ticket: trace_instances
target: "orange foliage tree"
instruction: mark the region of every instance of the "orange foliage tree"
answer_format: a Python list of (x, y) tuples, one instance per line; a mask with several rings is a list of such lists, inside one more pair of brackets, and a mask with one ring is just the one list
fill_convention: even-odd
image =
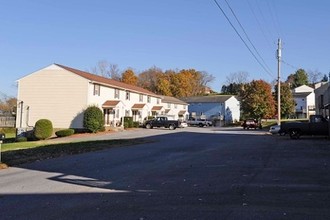
[(128, 69), (122, 73), (122, 82), (132, 85), (137, 85), (138, 79), (138, 78), (135, 74), (132, 69)]
[(272, 118), (275, 114), (275, 102), (272, 93), (270, 84), (262, 80), (254, 80), (249, 83), (244, 85), (244, 88), (241, 95), (241, 108), (243, 111), (243, 117), (249, 117), (258, 119), (267, 118)]

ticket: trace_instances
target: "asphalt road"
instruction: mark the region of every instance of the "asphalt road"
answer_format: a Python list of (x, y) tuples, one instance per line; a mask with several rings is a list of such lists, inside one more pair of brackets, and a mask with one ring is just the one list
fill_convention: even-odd
[(37, 162), (18, 167), (0, 170), (0, 219), (135, 219), (139, 220), (156, 219), (302, 219), (330, 219), (330, 141), (322, 138), (305, 137), (300, 140), (291, 140), (287, 137), (273, 136), (261, 131), (234, 129), (196, 128), (186, 128), (173, 131), (163, 129), (137, 130), (109, 135), (103, 139), (147, 136), (155, 141), (147, 144), (115, 148), (102, 151), (64, 157)]

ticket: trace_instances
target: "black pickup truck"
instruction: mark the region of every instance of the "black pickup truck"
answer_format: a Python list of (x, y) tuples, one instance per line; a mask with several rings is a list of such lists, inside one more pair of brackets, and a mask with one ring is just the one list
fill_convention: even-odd
[(281, 124), (281, 126), (280, 131), (285, 133), (289, 135), (291, 139), (297, 139), (302, 135), (322, 135), (326, 136), (329, 135), (329, 121), (322, 116), (320, 115), (311, 115), (310, 118), (309, 122), (289, 122)]
[(170, 128), (168, 129), (173, 130), (179, 127), (179, 121), (177, 120), (168, 120), (168, 118), (166, 117), (155, 117), (154, 119), (148, 120), (144, 122), (144, 127), (148, 129), (150, 129), (154, 127), (161, 127)]

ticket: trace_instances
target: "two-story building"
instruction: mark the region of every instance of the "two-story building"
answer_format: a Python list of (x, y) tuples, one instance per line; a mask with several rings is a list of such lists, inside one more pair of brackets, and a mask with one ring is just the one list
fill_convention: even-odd
[(170, 117), (175, 120), (185, 121), (188, 117), (189, 116), (188, 107), (188, 103), (174, 97), (166, 96), (162, 96), (162, 101), (164, 112), (161, 113), (164, 115), (166, 115)]
[(330, 83), (328, 82), (323, 82), (325, 83), (320, 83), (316, 85), (315, 90), (315, 100), (316, 114), (321, 115), (322, 115), (325, 117), (329, 117), (330, 113)]
[[(18, 80), (18, 102), (16, 127), (20, 128), (33, 126), (37, 120), (44, 118), (51, 120), (53, 124), (54, 128), (83, 128), (83, 114), (86, 107), (94, 105), (103, 110), (106, 127), (114, 127), (122, 125), (122, 120), (124, 116), (132, 116), (134, 121), (142, 123), (144, 118), (153, 115), (172, 111), (172, 108), (167, 109), (167, 102), (162, 103), (162, 96), (158, 95), (140, 87), (131, 85), (111, 79), (103, 77), (69, 67), (57, 64), (53, 64), (49, 66), (25, 76)], [(175, 112), (175, 103), (172, 103)]]
[(188, 103), (188, 110), (191, 116), (195, 118), (203, 118), (212, 120), (217, 119), (220, 123), (219, 125), (227, 124), (239, 121), (240, 119), (240, 104), (237, 98), (233, 95), (210, 95), (208, 96), (201, 96), (182, 98), (182, 100)]
[(295, 109), (295, 117), (300, 118), (309, 118), (310, 115), (314, 115), (315, 113), (315, 96), (314, 89), (306, 85), (303, 85), (293, 89), (292, 93), (294, 100), (296, 104)]

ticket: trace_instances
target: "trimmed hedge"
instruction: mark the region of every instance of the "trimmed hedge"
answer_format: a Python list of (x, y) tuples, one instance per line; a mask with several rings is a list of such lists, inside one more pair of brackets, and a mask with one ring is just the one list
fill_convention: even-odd
[(73, 135), (75, 133), (74, 129), (65, 129), (57, 131), (56, 130), (55, 135), (58, 137), (64, 137)]
[(53, 126), (51, 121), (47, 119), (41, 119), (36, 122), (34, 130), (34, 135), (37, 139), (42, 140), (44, 140), (52, 136), (53, 132)]
[(133, 117), (131, 117), (125, 116), (124, 119), (124, 128), (133, 128)]
[(140, 126), (139, 122), (133, 122), (133, 127), (135, 128), (139, 128)]
[(16, 142), (27, 142), (28, 141), (27, 137), (18, 137), (16, 140)]
[(94, 133), (95, 133), (104, 129), (104, 118), (102, 110), (96, 106), (91, 106), (87, 108), (84, 113), (84, 118), (83, 122), (84, 128), (85, 128)]

